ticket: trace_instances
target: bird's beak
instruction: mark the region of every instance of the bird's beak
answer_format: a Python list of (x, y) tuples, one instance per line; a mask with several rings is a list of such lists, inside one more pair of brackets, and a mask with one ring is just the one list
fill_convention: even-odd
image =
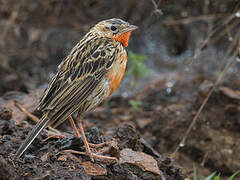
[(130, 25), (123, 29), (124, 32), (130, 32), (135, 30), (139, 28), (138, 27), (134, 25)]

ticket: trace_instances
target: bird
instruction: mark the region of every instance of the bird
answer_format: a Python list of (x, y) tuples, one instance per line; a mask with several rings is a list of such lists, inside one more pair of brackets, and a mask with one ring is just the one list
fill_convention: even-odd
[[(55, 128), (68, 119), (72, 125), (75, 135), (79, 137), (81, 136), (83, 140), (86, 153), (92, 161), (99, 157), (91, 152), (90, 145), (87, 141), (82, 124), (82, 114), (92, 110), (104, 100), (106, 100), (118, 87), (126, 69), (127, 59), (127, 53), (126, 49), (128, 45), (129, 39), (132, 31), (136, 30), (138, 27), (118, 18), (110, 18), (112, 19), (103, 20), (98, 23), (89, 30), (86, 34), (72, 49), (63, 61), (59, 64), (57, 72), (51, 80), (42, 95), (40, 99), (38, 107), (43, 113), (42, 117), (32, 130), (28, 135), (15, 154), (15, 157), (20, 158), (25, 151), (30, 145), (42, 130), (48, 126)], [(74, 122), (73, 114), (77, 114), (77, 117)], [(79, 133), (75, 122), (77, 122), (79, 128), (80, 134)]]

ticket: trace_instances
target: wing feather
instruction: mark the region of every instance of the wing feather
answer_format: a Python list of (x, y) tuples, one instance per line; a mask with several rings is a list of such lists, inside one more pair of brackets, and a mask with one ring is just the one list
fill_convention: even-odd
[[(83, 46), (81, 42), (75, 46), (67, 58), (59, 65), (57, 74), (53, 78), (50, 82), (42, 97), (40, 101), (39, 108), (44, 112), (48, 112), (49, 118), (51, 118), (50, 125), (51, 123), (54, 127), (60, 124), (68, 117), (74, 112), (78, 110), (81, 105), (93, 91), (95, 89), (115, 60), (116, 58), (114, 55), (116, 48), (112, 48), (117, 45), (112, 40), (103, 38), (95, 39), (97, 38), (90, 38), (89, 42), (85, 40)], [(81, 47), (81, 49), (76, 49)]]

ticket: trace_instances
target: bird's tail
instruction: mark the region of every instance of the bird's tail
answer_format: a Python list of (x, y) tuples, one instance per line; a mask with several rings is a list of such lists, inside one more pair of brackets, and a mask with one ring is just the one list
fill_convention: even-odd
[(46, 117), (48, 116), (43, 116), (41, 120), (37, 123), (33, 130), (30, 132), (25, 140), (21, 145), (17, 151), (15, 155), (15, 157), (19, 158), (25, 151), (37, 136), (48, 124), (49, 120), (50, 119)]

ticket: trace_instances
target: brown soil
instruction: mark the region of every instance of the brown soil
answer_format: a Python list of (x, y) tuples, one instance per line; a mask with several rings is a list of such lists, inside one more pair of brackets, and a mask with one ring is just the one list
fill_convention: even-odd
[[(227, 2), (213, 1), (207, 6), (201, 1), (195, 2), (184, 0), (175, 3), (162, 1), (158, 5), (165, 14), (159, 15), (151, 2), (147, 3), (143, 0), (122, 0), (117, 7), (111, 0), (101, 1), (89, 1), (85, 3), (76, 0), (68, 1), (58, 1), (25, 0), (20, 3), (15, 0), (0, 1), (0, 31), (2, 35), (15, 12), (17, 16), (3, 38), (0, 34), (0, 179), (158, 179), (162, 177), (175, 180), (193, 177), (193, 163), (197, 168), (199, 179), (203, 179), (214, 171), (221, 173), (221, 177), (226, 179), (240, 168), (240, 163), (240, 122), (239, 118), (240, 106), (239, 100), (240, 94), (239, 65), (236, 65), (222, 83), (217, 86), (187, 139), (184, 145), (176, 154), (172, 154), (176, 149), (188, 127), (210, 89), (216, 78), (216, 74), (228, 44), (226, 38), (210, 46), (196, 62), (188, 63), (189, 51), (195, 51), (200, 39), (206, 38), (206, 31), (209, 27), (197, 22), (189, 25), (183, 25), (165, 26), (172, 20), (183, 18), (182, 14), (186, 13), (190, 16), (200, 16), (205, 13), (218, 14), (227, 14), (232, 13), (239, 2), (232, 0)], [(13, 155), (19, 146), (33, 126), (31, 120), (14, 105), (15, 101), (19, 102), (29, 111), (40, 117), (41, 113), (35, 111), (40, 94), (59, 63), (88, 29), (98, 21), (112, 17), (121, 17), (141, 27), (134, 33), (130, 42), (129, 49), (137, 53), (147, 55), (147, 65), (159, 74), (153, 78), (139, 80), (142, 86), (130, 87), (123, 82), (121, 88), (130, 93), (126, 96), (118, 92), (108, 101), (84, 116), (84, 125), (89, 141), (93, 143), (113, 140), (118, 144), (109, 148), (105, 154), (120, 158), (126, 158), (123, 152), (144, 152), (138, 156), (146, 157), (153, 162), (158, 162), (155, 170), (143, 170), (144, 163), (136, 164), (133, 159), (119, 164), (107, 162), (97, 161), (96, 165), (91, 164), (87, 157), (80, 155), (67, 155), (59, 153), (65, 149), (84, 150), (81, 140), (74, 137), (68, 121), (58, 128), (66, 135), (68, 139), (61, 139), (53, 138), (45, 140), (49, 135), (46, 130), (42, 132), (19, 161), (13, 159)], [(141, 101), (141, 105), (136, 109), (129, 104), (130, 100)], [(127, 75), (124, 80), (131, 84), (132, 77)], [(186, 64), (193, 64), (188, 71), (184, 71)], [(92, 168), (94, 172), (87, 171), (86, 167)], [(161, 49), (164, 43), (165, 48)], [(157, 174), (156, 169), (161, 173)], [(171, 86), (166, 85), (170, 82)]]
[[(207, 105), (202, 113), (198, 122), (188, 138), (185, 146), (179, 151), (175, 157), (175, 161), (182, 165), (182, 170), (172, 162), (171, 158), (166, 155), (172, 153), (180, 141), (189, 124), (202, 102), (206, 94), (208, 89), (202, 89), (206, 80), (202, 77), (194, 77), (191, 81), (187, 81), (180, 74), (176, 80), (176, 84), (172, 89), (171, 94), (167, 93), (164, 80), (158, 81), (151, 84), (151, 88), (145, 89), (137, 95), (138, 99), (142, 101), (141, 107), (137, 110), (133, 110), (129, 104), (127, 99), (114, 97), (107, 103), (112, 105), (98, 107), (94, 112), (87, 114), (84, 119), (85, 128), (90, 142), (95, 143), (99, 143), (109, 140), (116, 139), (119, 148), (113, 155), (117, 157), (116, 153), (118, 154), (123, 148), (129, 148), (149, 154), (157, 160), (159, 168), (167, 179), (183, 179), (181, 172), (191, 176), (193, 163), (194, 161), (200, 173), (205, 174), (209, 174), (214, 171), (221, 171), (223, 176), (229, 176), (238, 170), (240, 161), (239, 150), (239, 123), (238, 119), (239, 107), (239, 102), (224, 91), (224, 88), (234, 89), (238, 86), (240, 82), (236, 81), (230, 85), (226, 84), (222, 85), (215, 90)], [(23, 123), (15, 126), (8, 114), (11, 113), (5, 109), (1, 111), (4, 118), (9, 120), (1, 120), (1, 156), (2, 166), (8, 165), (2, 173), (8, 175), (17, 179), (23, 176), (28, 179), (35, 178), (42, 178), (46, 176), (55, 179), (62, 177), (70, 178), (77, 177), (82, 178), (87, 176), (80, 162), (89, 161), (86, 157), (77, 155), (77, 158), (70, 158), (66, 160), (60, 160), (60, 151), (64, 149), (71, 149), (84, 151), (82, 141), (67, 133), (68, 139), (51, 139), (44, 141), (47, 136), (46, 132), (41, 133), (24, 155), (19, 161), (12, 161), (10, 157), (16, 150), (31, 128), (33, 126)], [(108, 175), (101, 175), (102, 178), (119, 179), (122, 177), (131, 179), (129, 174), (146, 179), (150, 176), (137, 172), (130, 167), (114, 165), (105, 166), (104, 163), (99, 162), (97, 163), (107, 169)], [(71, 132), (71, 128), (64, 125), (60, 129)], [(108, 154), (112, 154), (112, 150)], [(162, 154), (158, 157), (158, 153)]]

